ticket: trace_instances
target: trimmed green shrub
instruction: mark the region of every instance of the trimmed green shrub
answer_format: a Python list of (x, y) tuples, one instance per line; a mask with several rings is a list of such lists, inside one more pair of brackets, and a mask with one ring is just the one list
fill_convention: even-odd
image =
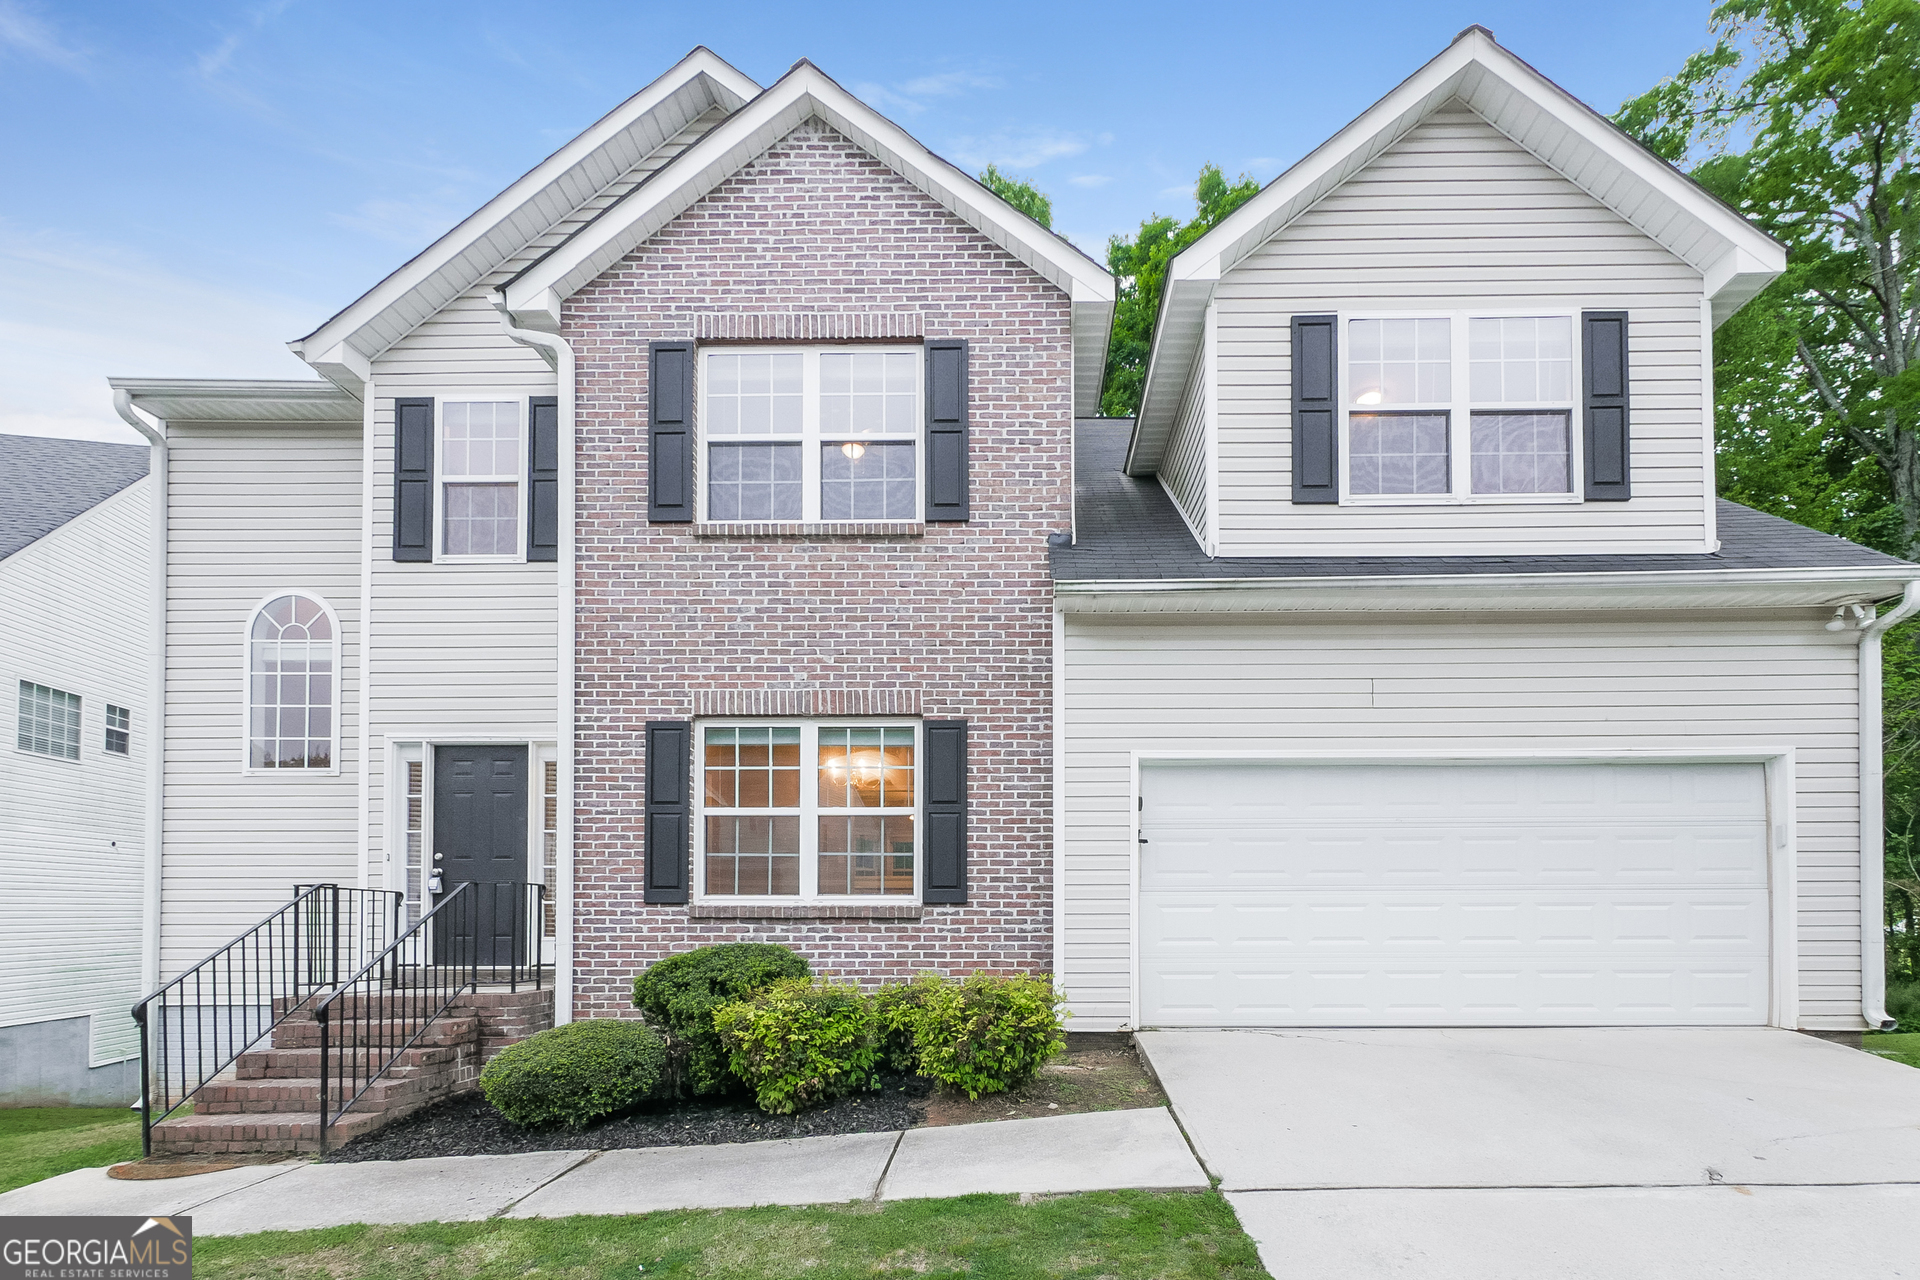
[(596, 1019), (579, 1021), (546, 1030), (501, 1051), (484, 1066), (479, 1079), (485, 1098), (512, 1124), (527, 1127), (562, 1124), (578, 1127), (649, 1098), (660, 1084), (666, 1071), (666, 1048), (658, 1033), (637, 1020)]
[(782, 978), (808, 978), (811, 972), (806, 960), (789, 949), (774, 944), (734, 943), (700, 948), (658, 961), (633, 979), (633, 1002), (652, 1023), (669, 1031), (689, 1091), (696, 1096), (725, 1092), (736, 1084), (727, 1067), (727, 1054), (715, 1031), (714, 1010)]
[(998, 977), (976, 972), (960, 983), (928, 982), (913, 1016), (915, 1049), (920, 1073), (972, 1097), (1004, 1091), (1031, 1080), (1041, 1067), (1065, 1048), (1057, 996), (1048, 978), (1033, 976)]
[(856, 986), (788, 977), (757, 990), (744, 999), (721, 1006), (714, 1014), (716, 1032), (729, 1053), (729, 1068), (752, 1088), (762, 1111), (784, 1115), (873, 1085), (883, 1051), (872, 1007)]
[(888, 984), (878, 989), (871, 998), (876, 1025), (881, 1036), (886, 1065), (896, 1072), (914, 1072), (918, 1065), (915, 1038), (918, 1016), (928, 991), (943, 984), (943, 979), (933, 972), (923, 972), (906, 984)]

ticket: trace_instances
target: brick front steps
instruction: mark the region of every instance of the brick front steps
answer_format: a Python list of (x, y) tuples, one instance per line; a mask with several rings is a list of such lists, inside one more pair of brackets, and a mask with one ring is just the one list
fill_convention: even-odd
[[(330, 1129), (327, 1145), (336, 1146), (427, 1105), (475, 1088), (483, 1062), (506, 1046), (552, 1025), (552, 990), (480, 991), (461, 995), (447, 1013), (422, 1029), (419, 1004), (405, 992), (361, 998), (365, 1010), (349, 998), (335, 1003), (329, 1037), (329, 1109), (338, 1110), (341, 1088), (366, 1091)], [(152, 1130), (153, 1155), (318, 1151), (320, 1143), (320, 1027), (309, 1008), (292, 1012), (274, 1028), (270, 1043), (245, 1053), (193, 1097), (194, 1114), (161, 1121)], [(394, 1064), (369, 1085), (366, 1076), (392, 1056)], [(395, 1057), (394, 1049), (419, 1036)]]

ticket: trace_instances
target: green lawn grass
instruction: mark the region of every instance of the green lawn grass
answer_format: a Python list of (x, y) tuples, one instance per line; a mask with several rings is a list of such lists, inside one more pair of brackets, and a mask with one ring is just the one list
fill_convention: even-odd
[(0, 1109), (0, 1193), (72, 1170), (138, 1159), (141, 1154), (139, 1113), (128, 1108), (43, 1107), (35, 1108)]
[(1920, 1068), (1920, 1031), (1890, 1034), (1874, 1034), (1863, 1037), (1863, 1047), (1869, 1052), (1912, 1067)]
[(1019, 1280), (1041, 1277), (1129, 1280), (1267, 1280), (1254, 1246), (1218, 1193), (1092, 1193), (1019, 1203), (1016, 1197), (979, 1195), (949, 1200), (849, 1206), (665, 1212), (644, 1215), (399, 1226), (358, 1226), (199, 1240), (194, 1247), (195, 1275), (203, 1280), (505, 1280), (531, 1276), (581, 1278), (725, 1277), (729, 1280), (846, 1280), (896, 1277)]

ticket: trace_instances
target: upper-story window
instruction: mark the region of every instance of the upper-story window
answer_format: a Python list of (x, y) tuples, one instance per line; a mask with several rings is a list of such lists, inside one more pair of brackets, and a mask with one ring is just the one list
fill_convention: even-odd
[(80, 756), (81, 716), (81, 696), (22, 679), (19, 686), (17, 745), (20, 750), (67, 760), (78, 760)]
[(702, 352), (699, 417), (704, 441), (704, 519), (715, 522), (774, 521), (908, 521), (920, 519), (920, 452), (922, 353), (918, 348), (864, 347), (850, 348), (710, 348)]
[(519, 402), (507, 401), (444, 401), (441, 406), (439, 462), (442, 494), (441, 555), (447, 558), (517, 558), (520, 553), (522, 510), (522, 416)]
[(1572, 315), (1484, 316), (1456, 313), (1450, 315), (1350, 317), (1345, 320), (1346, 493), (1360, 501), (1572, 501), (1575, 493), (1572, 423), (1578, 384)]
[(107, 703), (106, 708), (103, 744), (104, 752), (125, 756), (130, 754), (131, 728), (131, 709)]
[(255, 770), (330, 769), (334, 766), (337, 723), (337, 629), (331, 614), (319, 600), (306, 594), (289, 593), (268, 600), (255, 611), (248, 629), (247, 766)]

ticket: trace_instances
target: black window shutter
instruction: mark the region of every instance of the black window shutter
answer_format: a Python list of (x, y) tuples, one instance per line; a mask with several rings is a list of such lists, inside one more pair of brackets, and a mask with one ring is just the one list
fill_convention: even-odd
[(649, 445), (648, 520), (660, 523), (681, 523), (694, 521), (695, 506), (693, 488), (694, 465), (692, 433), (695, 347), (691, 341), (657, 341), (650, 344), (649, 399)]
[(1582, 313), (1583, 385), (1583, 425), (1585, 477), (1585, 501), (1624, 501), (1630, 498), (1630, 433), (1627, 311), (1587, 311)]
[(396, 398), (394, 402), (395, 441), (394, 446), (393, 560), (398, 561), (429, 562), (433, 557), (434, 402), (432, 398)]
[(967, 768), (967, 722), (963, 720), (929, 720), (924, 723), (924, 870), (923, 901), (928, 904), (964, 904), (967, 900), (966, 868), (967, 828), (966, 778)]
[(645, 752), (645, 878), (644, 901), (649, 904), (684, 904), (689, 901), (690, 875), (690, 774), (692, 751), (692, 724), (687, 721), (659, 721), (646, 723)]
[(925, 519), (930, 522), (962, 522), (970, 520), (968, 380), (969, 343), (961, 339), (940, 339), (926, 342), (927, 466)]
[(528, 561), (554, 561), (558, 559), (559, 533), (559, 435), (558, 400), (556, 396), (531, 397), (529, 404), (529, 522), (527, 556)]
[(1291, 332), (1292, 403), (1291, 412), (1292, 503), (1298, 504), (1339, 503), (1338, 436), (1337, 317), (1329, 315), (1292, 317)]

